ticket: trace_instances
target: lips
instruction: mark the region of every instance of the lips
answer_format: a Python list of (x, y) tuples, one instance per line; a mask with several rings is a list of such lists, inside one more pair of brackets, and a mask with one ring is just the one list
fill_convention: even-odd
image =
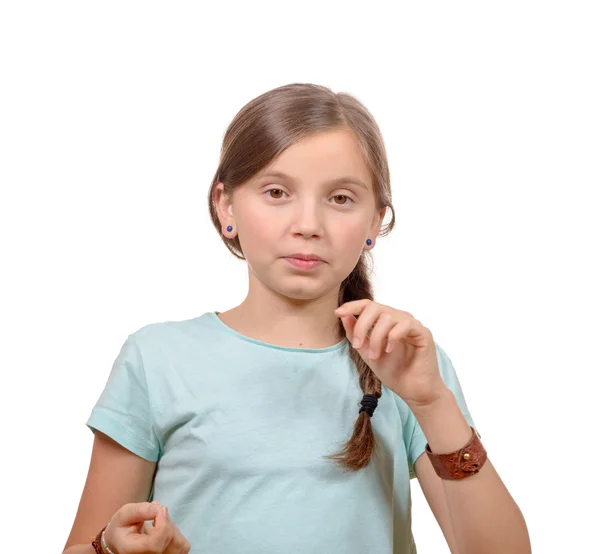
[(313, 259), (303, 259), (296, 257), (287, 257), (283, 258), (286, 262), (290, 264), (296, 268), (302, 270), (311, 270), (321, 266), (325, 262), (314, 255)]
[(287, 258), (292, 258), (304, 261), (317, 261), (321, 262), (325, 260), (316, 255), (312, 254), (307, 254), (297, 253), (287, 256), (284, 257)]

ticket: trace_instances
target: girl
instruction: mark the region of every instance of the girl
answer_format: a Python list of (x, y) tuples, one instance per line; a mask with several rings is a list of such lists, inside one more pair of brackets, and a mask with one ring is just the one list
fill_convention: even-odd
[(411, 530), (410, 479), (416, 476), (453, 553), (529, 553), (529, 541), (523, 517), (491, 464), (477, 434), (452, 363), (426, 327), (407, 312), (374, 302), (367, 259), (379, 238), (395, 226), (388, 165), (380, 130), (369, 112), (355, 97), (312, 84), (294, 84), (274, 89), (252, 100), (237, 114), (225, 134), (219, 163), (208, 197), (211, 218), (226, 247), (248, 265), (249, 290), (243, 303), (225, 312), (208, 312), (192, 319), (149, 324), (129, 335), (116, 359), (106, 385), (87, 423), (95, 435), (89, 474), (65, 553), (242, 553), (263, 554), (352, 553), (407, 554), (416, 551)]

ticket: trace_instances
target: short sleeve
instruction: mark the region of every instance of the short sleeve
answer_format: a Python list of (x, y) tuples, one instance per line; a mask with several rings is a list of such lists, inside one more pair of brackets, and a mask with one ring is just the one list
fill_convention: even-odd
[[(414, 465), (419, 456), (425, 452), (427, 440), (415, 416), (401, 398), (398, 402), (404, 405), (401, 411), (404, 415), (403, 422), (403, 433), (408, 460), (409, 472), (409, 479), (415, 478)], [(476, 431), (480, 437), (469, 410), (457, 375), (450, 359), (444, 350), (436, 343), (436, 348), (438, 364), (442, 378), (447, 386), (453, 393), (461, 410), (467, 421)]]
[(160, 458), (160, 445), (154, 429), (146, 377), (139, 349), (133, 334), (128, 336), (114, 362), (106, 384), (86, 424), (94, 433), (98, 429), (132, 452), (145, 459), (155, 462)]

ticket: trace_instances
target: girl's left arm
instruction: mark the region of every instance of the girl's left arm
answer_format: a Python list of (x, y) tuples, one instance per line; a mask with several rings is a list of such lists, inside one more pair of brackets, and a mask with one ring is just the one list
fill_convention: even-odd
[[(424, 452), (415, 463), (415, 472), (430, 506), (443, 505), (439, 498), (428, 497), (442, 490), (449, 512), (453, 537), (459, 554), (531, 554), (530, 538), (523, 515), (488, 458), (478, 473), (462, 479), (454, 480), (440, 479), (434, 471), (428, 456)], [(450, 453), (460, 449), (469, 441), (472, 432), (451, 390), (447, 388), (434, 403), (424, 406), (410, 406), (434, 454)]]
[[(368, 299), (346, 302), (334, 311), (342, 322), (348, 338), (362, 358), (384, 385), (403, 399), (415, 416), (434, 454), (444, 454), (460, 450), (469, 442), (472, 432), (451, 390), (446, 385), (439, 370), (437, 349), (431, 331), (411, 314)], [(415, 475), (419, 470), (422, 478), (429, 480), (422, 489), (437, 497), (427, 499), (432, 506), (443, 507), (444, 503), (439, 497), (443, 489), (450, 515), (435, 514), (439, 521), (450, 521), (458, 554), (530, 554), (531, 548), (527, 529), (523, 516), (489, 460), (481, 468), (478, 473), (458, 480), (443, 480), (442, 487), (434, 478), (440, 480), (437, 474), (423, 470), (430, 461), (420, 456), (415, 465)], [(445, 535), (449, 535), (448, 529), (443, 529)]]

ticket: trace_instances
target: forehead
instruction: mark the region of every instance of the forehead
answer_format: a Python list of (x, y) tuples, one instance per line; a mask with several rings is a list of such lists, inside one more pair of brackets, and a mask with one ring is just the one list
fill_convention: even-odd
[(333, 180), (342, 176), (350, 176), (361, 180), (371, 188), (371, 173), (355, 135), (347, 130), (336, 130), (319, 133), (303, 139), (293, 144), (285, 150), (260, 173), (266, 173), (270, 171), (279, 171), (287, 174), (301, 181), (313, 181), (317, 182)]

